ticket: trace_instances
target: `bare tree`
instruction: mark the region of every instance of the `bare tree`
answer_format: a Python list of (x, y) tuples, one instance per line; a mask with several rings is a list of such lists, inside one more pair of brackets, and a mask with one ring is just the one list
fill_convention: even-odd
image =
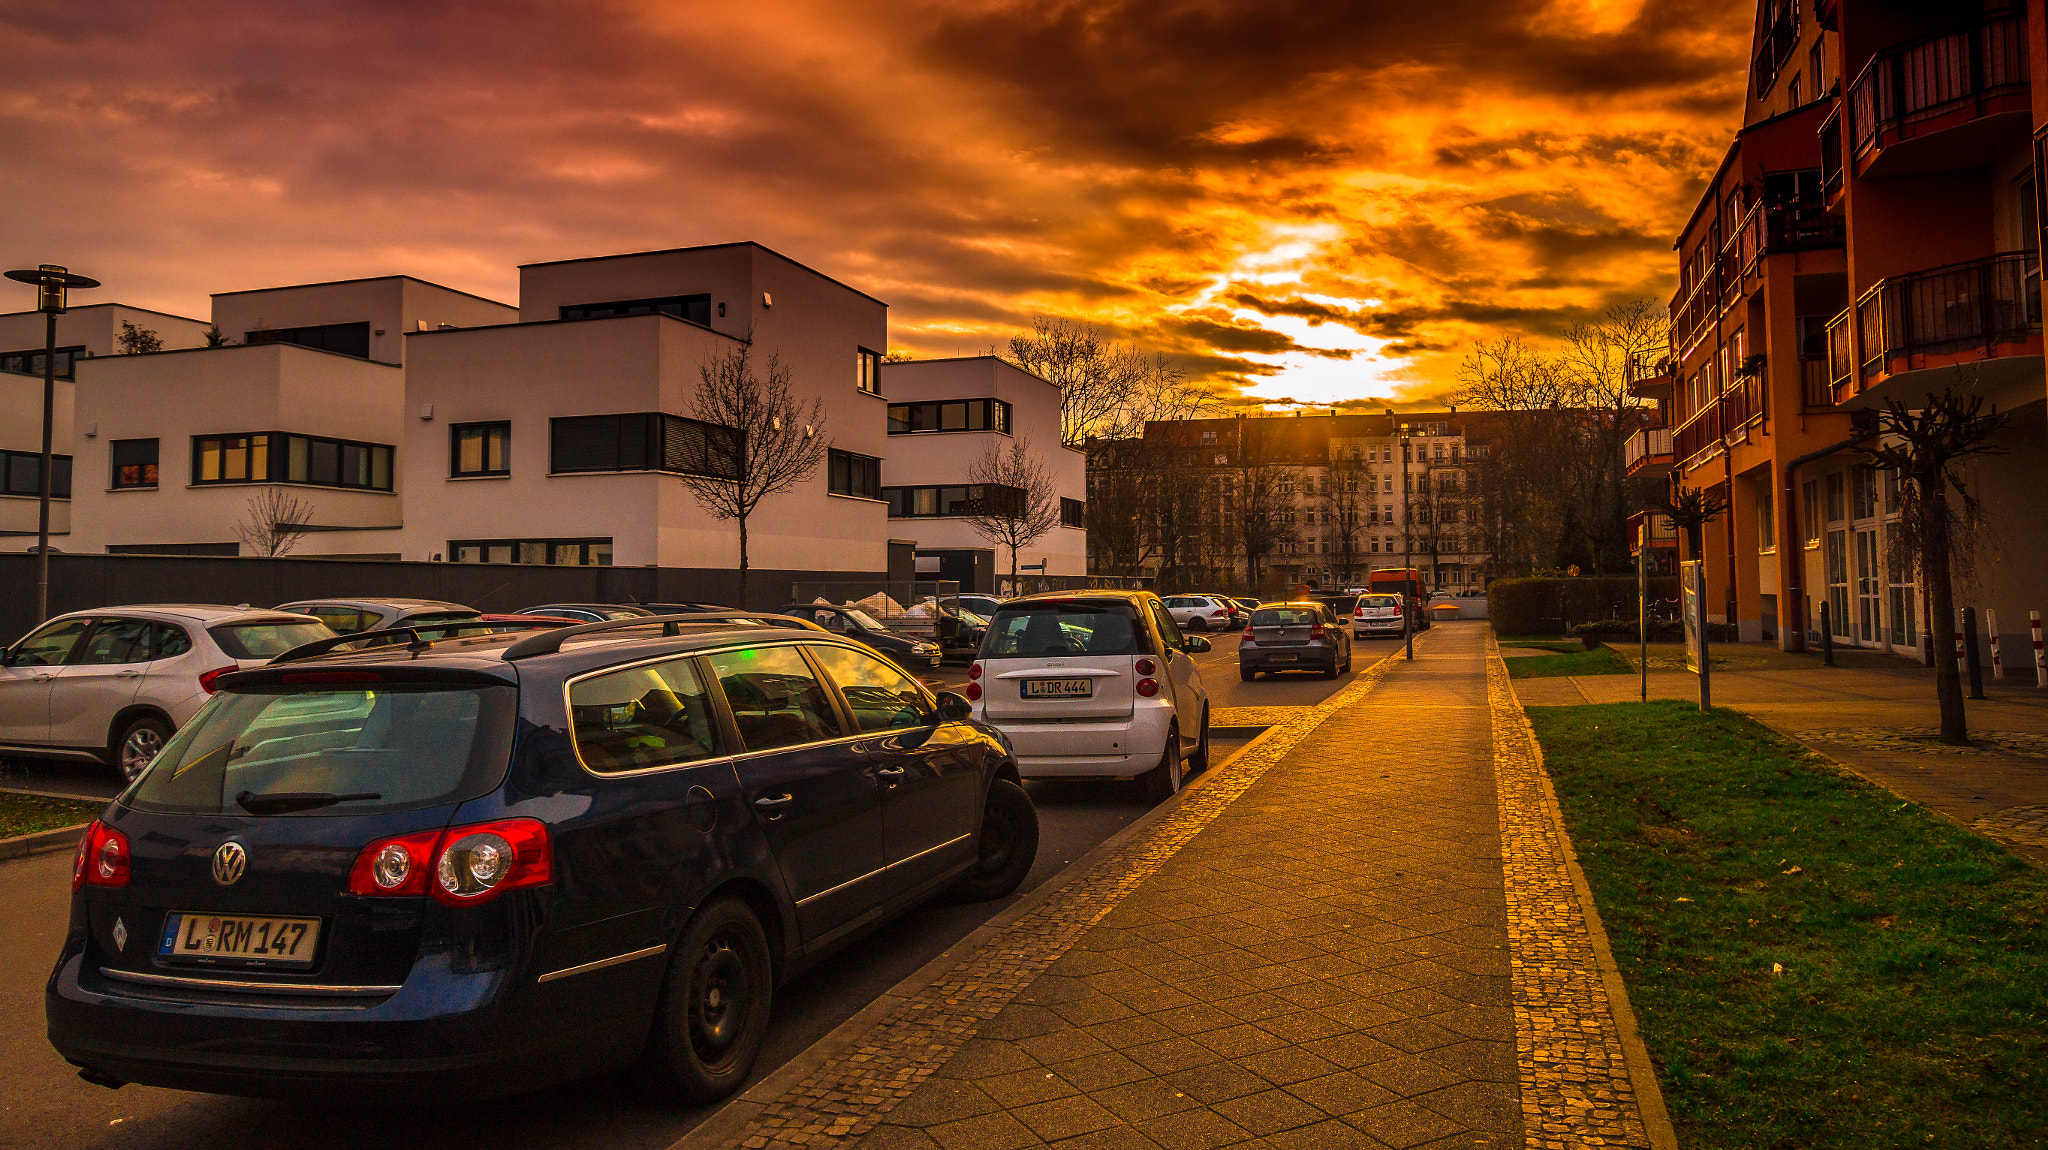
[(1375, 501), (1372, 497), (1374, 480), (1371, 472), (1354, 449), (1333, 454), (1323, 496), (1322, 519), (1326, 537), (1333, 545), (1333, 555), (1339, 578), (1349, 584), (1356, 582), (1356, 570), (1366, 530)]
[(969, 469), (969, 483), (980, 487), (980, 495), (971, 495), (966, 521), (977, 534), (1010, 550), (1010, 585), (1014, 594), (1017, 587), (1019, 549), (1038, 540), (1060, 524), (1060, 506), (1056, 488), (1048, 469), (1030, 454), (1028, 440), (1019, 437), (1006, 448), (994, 446)]
[(751, 341), (736, 345), (701, 368), (693, 403), (697, 418), (714, 427), (700, 435), (688, 428), (667, 428), (663, 443), (666, 468), (676, 471), (699, 505), (719, 520), (738, 520), (741, 608), (749, 605), (749, 519), (766, 497), (788, 491), (815, 472), (827, 455), (823, 399), (813, 397), (807, 409), (791, 390), (789, 371), (772, 352), (765, 362), (765, 376), (756, 373)]
[(1263, 440), (1263, 429), (1248, 420), (1239, 422), (1243, 432), (1234, 463), (1235, 501), (1234, 510), (1248, 587), (1255, 589), (1259, 586), (1263, 561), (1297, 539), (1290, 469), (1274, 461)]
[(291, 552), (306, 532), (314, 511), (314, 506), (282, 488), (264, 487), (248, 500), (246, 518), (234, 528), (237, 536), (255, 556), (271, 558), (281, 557)]
[(151, 329), (142, 328), (124, 320), (116, 340), (120, 353), (126, 355), (151, 353), (163, 351), (163, 342), (158, 333)]
[[(1021, 366), (1060, 388), (1062, 400), (1062, 441), (1069, 446), (1081, 446), (1090, 436), (1109, 434), (1130, 422), (1134, 400), (1141, 406), (1151, 398), (1172, 394), (1186, 379), (1163, 355), (1148, 355), (1134, 345), (1116, 342), (1095, 326), (1069, 319), (1039, 316), (1030, 336), (1017, 335), (1010, 342), (1010, 356)], [(1159, 418), (1140, 414), (1137, 418)]]
[(1687, 559), (1702, 561), (1704, 526), (1729, 509), (1726, 493), (1717, 488), (1684, 488), (1674, 483), (1654, 505), (1687, 540)]
[[(1955, 626), (1954, 573), (1970, 569), (1969, 543), (1981, 512), (1957, 464), (1970, 457), (2004, 453), (2004, 449), (1991, 442), (2010, 422), (1994, 408), (1986, 411), (1981, 397), (1957, 394), (1953, 389), (1927, 396), (1925, 407), (1912, 411), (1895, 398), (1878, 417), (1881, 436), (1875, 445), (1858, 449), (1881, 467), (1898, 472), (1904, 509), (1900, 522), (1900, 549), (1917, 561), (1921, 585), (1926, 591), (1932, 628), (1937, 634)], [(1961, 677), (1955, 659), (1937, 647), (1935, 664), (1942, 744), (1968, 745)]]

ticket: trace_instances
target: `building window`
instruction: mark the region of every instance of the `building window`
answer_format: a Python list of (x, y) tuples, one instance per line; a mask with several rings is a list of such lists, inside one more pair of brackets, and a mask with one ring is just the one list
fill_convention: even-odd
[(537, 565), (588, 566), (612, 566), (613, 543), (610, 538), (596, 539), (530, 539), (450, 540), (447, 553), (451, 562), (463, 563), (512, 563)]
[(369, 355), (370, 326), (369, 322), (360, 322), (277, 329), (262, 329), (245, 332), (244, 342), (251, 345), (285, 343), (367, 359)]
[(828, 490), (833, 494), (875, 499), (881, 499), (880, 459), (835, 449), (828, 451)]
[(738, 453), (735, 429), (659, 412), (576, 417), (550, 419), (550, 472), (557, 473), (652, 471), (731, 478), (736, 472)]
[(451, 477), (508, 475), (510, 422), (499, 422), (451, 425)]
[(318, 486), (385, 491), (393, 490), (394, 450), (393, 446), (274, 432), (193, 437), (192, 484), (199, 485), (262, 482), (286, 482)]
[(1061, 526), (1075, 528), (1085, 528), (1085, 502), (1078, 500), (1063, 498), (1060, 500)]
[(863, 348), (857, 348), (857, 388), (862, 392), (874, 395), (881, 395), (880, 378), (883, 359), (882, 354)]
[(711, 316), (711, 297), (707, 294), (692, 295), (659, 297), (562, 306), (559, 310), (560, 319), (571, 320), (654, 314), (665, 314), (707, 327)]
[(1758, 535), (1758, 550), (1762, 553), (1774, 553), (1777, 548), (1775, 525), (1775, 506), (1774, 491), (1767, 480), (1757, 488), (1756, 503), (1756, 519)]
[(1843, 521), (1846, 514), (1844, 479), (1843, 473), (1836, 472), (1823, 477), (1823, 489), (1825, 500), (1826, 520), (1831, 523)]
[(1008, 433), (1011, 427), (1011, 406), (1007, 403), (993, 398), (897, 404), (889, 405), (889, 434), (906, 434), (941, 431), (992, 431)]
[[(0, 371), (31, 375), (39, 377), (43, 374), (45, 349), (38, 349), (0, 353)], [(85, 348), (81, 346), (57, 348), (55, 354), (55, 378), (74, 379), (76, 359), (88, 357)]]
[(1202, 445), (1214, 445), (1217, 441), (1217, 432), (1213, 430), (1205, 430), (1200, 433), (1200, 441)]
[[(33, 452), (0, 451), (0, 482), (4, 482), (4, 494), (14, 496), (41, 497), (41, 454)], [(52, 499), (68, 499), (72, 496), (71, 479), (72, 456), (53, 454), (51, 458)]]
[(1021, 507), (1024, 495), (1020, 489), (997, 485), (964, 485), (958, 486), (890, 487), (881, 490), (889, 505), (889, 517), (896, 518), (948, 517), (970, 515), (984, 509), (998, 513), (1009, 508)]
[(1867, 519), (1877, 516), (1877, 485), (1875, 468), (1869, 465), (1855, 465), (1850, 471), (1853, 519)]
[(1807, 548), (1818, 547), (1821, 536), (1821, 510), (1817, 480), (1807, 480), (1802, 483), (1801, 489), (1802, 541)]
[(155, 438), (142, 439), (115, 440), (110, 443), (112, 465), (111, 486), (116, 489), (156, 489), (159, 484), (159, 440)]

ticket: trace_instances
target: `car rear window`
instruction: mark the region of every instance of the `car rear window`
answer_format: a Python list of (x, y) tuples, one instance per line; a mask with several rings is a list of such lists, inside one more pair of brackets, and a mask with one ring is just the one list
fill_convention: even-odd
[(1146, 653), (1145, 642), (1134, 608), (1126, 603), (1051, 602), (1008, 604), (999, 609), (989, 627), (980, 657), (986, 658), (1020, 658), (1054, 655), (1133, 655)]
[(1400, 600), (1396, 596), (1375, 595), (1362, 598), (1359, 605), (1364, 608), (1381, 609), (1399, 609)]
[(360, 815), (451, 803), (485, 794), (501, 780), (508, 758), (518, 694), (515, 687), (403, 683), (348, 684), (221, 691), (180, 730), (121, 801), (136, 809), (174, 813), (245, 814), (236, 796), (326, 792), (337, 795), (377, 795), (297, 812), (306, 815)]
[(405, 617), (393, 626), (413, 627), (441, 623), (460, 622), (477, 618), (480, 613), (475, 611), (436, 611), (416, 613)]
[(226, 655), (236, 659), (270, 659), (297, 646), (318, 640), (336, 637), (336, 632), (323, 623), (303, 620), (219, 624), (208, 628), (208, 632)]
[(1252, 614), (1251, 625), (1255, 627), (1282, 626), (1306, 626), (1321, 622), (1320, 612), (1305, 608), (1261, 608)]

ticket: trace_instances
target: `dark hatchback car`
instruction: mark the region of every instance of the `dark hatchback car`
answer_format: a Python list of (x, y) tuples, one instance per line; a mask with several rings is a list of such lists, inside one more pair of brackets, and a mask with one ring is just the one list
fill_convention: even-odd
[(882, 623), (862, 609), (812, 605), (788, 605), (779, 613), (811, 622), (830, 632), (847, 636), (880, 651), (901, 666), (914, 672), (931, 670), (941, 666), (943, 651), (938, 643), (894, 634)]
[(702, 1102), (732, 1092), (748, 1075), (781, 980), (902, 910), (939, 894), (982, 900), (1010, 894), (1031, 868), (1038, 825), (1004, 738), (859, 645), (819, 631), (715, 618), (599, 623), (517, 635), (488, 634), (327, 655), (311, 644), (262, 669), (235, 674), (86, 834), (75, 861), (70, 926), (45, 996), (50, 1041), (89, 1080), (285, 1098), (395, 1099), (502, 1094), (627, 1067), (661, 1098)]
[(1347, 627), (1322, 603), (1314, 600), (1264, 604), (1252, 612), (1237, 651), (1242, 681), (1253, 681), (1260, 672), (1314, 670), (1329, 678), (1352, 669), (1352, 637)]

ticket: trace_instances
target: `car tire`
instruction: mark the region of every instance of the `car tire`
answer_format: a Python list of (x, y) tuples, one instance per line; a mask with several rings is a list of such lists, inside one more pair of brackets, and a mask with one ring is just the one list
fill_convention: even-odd
[(773, 998), (773, 964), (764, 930), (751, 909), (738, 899), (721, 898), (703, 907), (688, 923), (671, 954), (646, 1048), (633, 1074), (637, 1083), (650, 1098), (673, 1104), (704, 1104), (730, 1095), (746, 1081), (766, 1034)]
[(1184, 779), (1184, 765), (1177, 724), (1169, 728), (1159, 764), (1141, 776), (1147, 797), (1156, 802), (1169, 798), (1180, 790)]
[(1258, 672), (1248, 667), (1240, 666), (1240, 673), (1241, 681), (1247, 682), (1251, 682), (1256, 680)]
[(1211, 739), (1209, 706), (1205, 703), (1202, 712), (1200, 734), (1197, 747), (1191, 756), (1186, 759), (1184, 769), (1189, 774), (1205, 771), (1211, 764)]
[(169, 725), (156, 717), (145, 715), (133, 719), (123, 725), (110, 745), (108, 756), (109, 764), (119, 771), (124, 782), (131, 783), (136, 779), (170, 739), (173, 733)]
[(1002, 898), (1014, 892), (1029, 873), (1035, 860), (1039, 836), (1039, 827), (1034, 805), (1022, 787), (1001, 777), (992, 783), (985, 800), (983, 819), (977, 841), (977, 860), (975, 866), (949, 893), (957, 902), (979, 902)]
[(1208, 629), (1208, 625), (1205, 620), (1198, 616), (1190, 617), (1189, 621), (1186, 625), (1184, 629), (1193, 632), (1206, 632)]

